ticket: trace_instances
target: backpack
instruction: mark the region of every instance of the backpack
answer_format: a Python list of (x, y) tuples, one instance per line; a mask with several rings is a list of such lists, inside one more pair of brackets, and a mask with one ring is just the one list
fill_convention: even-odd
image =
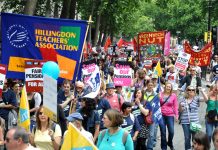
[(6, 128), (10, 129), (17, 126), (18, 120), (18, 116), (17, 112), (13, 109), (12, 108), (9, 112), (8, 117), (8, 127)]
[[(126, 131), (125, 130), (122, 137), (122, 141), (123, 145), (125, 145), (127, 140), (127, 137), (129, 133)], [(104, 129), (103, 131), (102, 129), (101, 135), (101, 139), (100, 140), (102, 141), (104, 137), (107, 130), (108, 129)]]

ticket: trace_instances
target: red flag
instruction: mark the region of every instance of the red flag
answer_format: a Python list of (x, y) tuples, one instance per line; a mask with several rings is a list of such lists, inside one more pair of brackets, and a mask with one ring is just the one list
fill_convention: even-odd
[(106, 53), (108, 48), (111, 44), (111, 40), (109, 36), (108, 36), (105, 43), (104, 48), (104, 49)]
[(92, 53), (93, 50), (92, 49), (91, 43), (89, 41), (87, 44), (88, 53)]
[(117, 43), (117, 45), (120, 49), (122, 47), (123, 43), (124, 42), (122, 38), (121, 37)]
[(87, 46), (87, 42), (85, 41), (84, 40), (85, 44), (84, 42), (83, 54), (84, 58), (87, 58), (88, 57)]
[(134, 50), (135, 53), (137, 50), (137, 43), (135, 38), (133, 38), (132, 41), (133, 46)]

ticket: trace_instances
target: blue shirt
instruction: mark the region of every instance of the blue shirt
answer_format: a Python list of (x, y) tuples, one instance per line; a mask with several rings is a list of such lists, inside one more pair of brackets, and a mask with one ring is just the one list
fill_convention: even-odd
[[(57, 99), (57, 103), (60, 104), (64, 103), (64, 101), (65, 101), (67, 97), (66, 97), (63, 89), (60, 89), (58, 92)], [(69, 102), (65, 108), (63, 108), (63, 109), (65, 116), (65, 117), (69, 116), (70, 107), (70, 103)]]
[(123, 124), (120, 126), (131, 134), (131, 137), (133, 137), (135, 132), (138, 131), (140, 131), (141, 127), (139, 123), (137, 118), (132, 114), (128, 115), (130, 116), (124, 117), (123, 118)]
[[(17, 102), (15, 93), (10, 89), (9, 88), (6, 92), (2, 92), (2, 96), (3, 102), (7, 105), (11, 104), (12, 105), (16, 107), (17, 107)], [(1, 117), (6, 120), (8, 120), (8, 116), (9, 112), (11, 109), (0, 108), (0, 117)]]
[[(140, 125), (145, 124), (144, 117), (144, 116), (141, 112), (140, 107), (139, 109), (138, 105), (134, 105), (132, 108), (132, 113), (136, 118), (137, 116), (138, 121)], [(142, 104), (142, 103), (141, 102), (141, 104)]]
[(134, 150), (133, 146), (133, 142), (131, 137), (130, 134), (128, 134), (125, 145), (123, 143), (122, 138), (124, 133), (124, 129), (122, 129), (120, 128), (116, 133), (111, 135), (108, 131), (108, 128), (107, 130), (102, 140), (102, 137), (101, 139), (102, 133), (100, 133), (98, 139), (97, 146), (99, 149), (100, 150)]
[(107, 110), (111, 108), (110, 104), (109, 103), (106, 99), (102, 99), (98, 100), (96, 107), (97, 112), (98, 112), (101, 123), (100, 121), (100, 129), (104, 129), (105, 127), (103, 125), (103, 120), (102, 122), (103, 115)]

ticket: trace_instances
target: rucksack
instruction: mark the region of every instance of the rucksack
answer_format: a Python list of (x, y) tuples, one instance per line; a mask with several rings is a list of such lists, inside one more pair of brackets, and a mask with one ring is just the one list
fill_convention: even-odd
[[(127, 140), (127, 137), (129, 133), (126, 131), (125, 130), (122, 137), (122, 141), (123, 145), (125, 145)], [(104, 137), (107, 130), (108, 129), (104, 129), (103, 131), (102, 129), (101, 136), (101, 141), (102, 141)]]

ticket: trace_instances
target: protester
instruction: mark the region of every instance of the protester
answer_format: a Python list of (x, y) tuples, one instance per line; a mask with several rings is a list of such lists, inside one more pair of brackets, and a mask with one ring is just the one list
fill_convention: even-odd
[(59, 105), (63, 108), (65, 115), (66, 118), (68, 116), (70, 112), (71, 102), (75, 100), (74, 97), (73, 91), (72, 93), (71, 90), (71, 81), (69, 80), (64, 80), (63, 82), (63, 86), (59, 91), (57, 97), (57, 101)]
[[(94, 142), (94, 139), (92, 134), (84, 129), (82, 125), (82, 121), (84, 120), (81, 114), (77, 112), (75, 112), (71, 114), (66, 118), (69, 124), (69, 122), (70, 122), (74, 124), (75, 126), (81, 133), (82, 134), (89, 139), (90, 139), (90, 141)], [(65, 136), (67, 131), (64, 133)]]
[(140, 130), (140, 128), (141, 128), (137, 118), (131, 113), (132, 111), (132, 104), (129, 102), (124, 102), (121, 108), (123, 113), (123, 124), (120, 126), (124, 129), (129, 132), (131, 136), (134, 143), (134, 148), (136, 148), (136, 145), (138, 134)]
[(116, 109), (121, 112), (121, 107), (124, 101), (123, 97), (120, 95), (116, 93), (115, 92), (115, 87), (113, 82), (109, 82), (111, 83), (106, 84), (106, 90), (107, 92), (104, 98), (107, 99), (110, 104), (110, 105), (112, 109)]
[(100, 150), (112, 149), (127, 150), (133, 150), (133, 142), (130, 134), (123, 129), (119, 127), (123, 122), (123, 118), (121, 113), (114, 109), (110, 109), (106, 111), (103, 118), (104, 126), (108, 129), (103, 130), (99, 135), (98, 139), (97, 146), (99, 149)]
[[(5, 143), (7, 150), (39, 150), (39, 149), (34, 147), (29, 144), (29, 135), (25, 129), (20, 127), (14, 127), (16, 128), (11, 128), (7, 133), (5, 140)], [(3, 150), (2, 148), (1, 150)]]
[(139, 69), (137, 72), (138, 76), (133, 80), (133, 85), (135, 88), (139, 88), (144, 89), (144, 88), (146, 85), (146, 81), (145, 77), (146, 75), (146, 71), (142, 69)]
[(62, 134), (60, 126), (58, 124), (52, 123), (52, 122), (48, 116), (44, 113), (43, 107), (40, 107), (37, 112), (36, 115), (36, 126), (37, 127), (33, 128), (32, 133), (30, 137), (30, 141), (32, 145), (42, 150), (59, 150), (59, 149), (61, 142), (61, 136)]
[(18, 106), (19, 106), (20, 102), (21, 93), (20, 88), (20, 84), (18, 82), (14, 82), (13, 88), (12, 88), (16, 96), (16, 98)]
[(168, 65), (168, 70), (169, 70), (166, 74), (166, 78), (165, 76), (166, 81), (167, 81), (173, 85), (173, 92), (176, 93), (178, 88), (179, 78), (178, 79), (178, 74), (179, 73), (175, 72), (175, 66), (174, 65), (170, 65), (169, 67)]
[(217, 115), (218, 111), (218, 89), (217, 85), (212, 85), (210, 88), (208, 93), (206, 95), (204, 92), (202, 88), (200, 88), (200, 92), (201, 91), (205, 101), (207, 105), (206, 112), (205, 120), (206, 128), (206, 132), (209, 138), (210, 143), (211, 141), (211, 139), (213, 131), (217, 126), (218, 128), (218, 117), (217, 119), (218, 113)]
[(191, 137), (194, 137), (195, 132), (190, 130), (190, 123), (199, 123), (198, 109), (200, 101), (199, 97), (197, 95), (196, 97), (196, 92), (195, 87), (191, 86), (188, 86), (186, 90), (184, 98), (183, 98), (179, 104), (179, 110), (181, 114), (180, 119), (182, 126), (184, 134), (185, 146), (185, 150), (191, 149)]
[(203, 133), (205, 132), (200, 131), (198, 132), (194, 135), (193, 142), (193, 150), (210, 150), (210, 144), (207, 134)]
[(81, 81), (77, 81), (75, 84), (75, 92), (74, 90), (75, 94), (75, 98), (79, 99), (80, 98), (84, 95), (84, 83)]
[(98, 137), (100, 129), (100, 120), (98, 112), (94, 109), (96, 109), (96, 104), (94, 99), (88, 98), (81, 98), (81, 107), (78, 111), (82, 116), (85, 119), (82, 122), (82, 124), (85, 130), (93, 134), (94, 140), (94, 142), (97, 141), (97, 137)]
[(36, 117), (35, 115), (37, 111), (41, 104), (42, 100), (42, 99), (41, 95), (37, 92), (28, 92), (27, 95), (28, 102), (29, 104), (30, 120), (31, 120), (30, 131), (32, 131), (32, 128), (35, 126), (36, 122)]
[(15, 93), (9, 88), (8, 84), (7, 79), (5, 79), (2, 93), (2, 99), (0, 101), (0, 117), (2, 117), (5, 121), (5, 125), (6, 131), (7, 131), (10, 124), (11, 124), (13, 123), (8, 121), (10, 120), (8, 116), (9, 116), (9, 112), (16, 108), (17, 106), (17, 102)]
[(96, 111), (98, 112), (100, 121), (100, 130), (105, 129), (105, 127), (103, 125), (103, 115), (107, 110), (111, 108), (111, 107), (108, 101), (100, 96), (101, 93), (99, 91), (99, 93), (95, 99), (96, 105)]
[(133, 103), (132, 112), (138, 120), (141, 127), (140, 132), (139, 131), (136, 147), (137, 150), (142, 150), (146, 149), (146, 139), (148, 138), (149, 130), (148, 126), (146, 125), (144, 120), (144, 116), (148, 115), (149, 111), (148, 109), (145, 109), (144, 100), (143, 96), (144, 94), (142, 90), (143, 89), (137, 88), (134, 93), (134, 99)]
[[(174, 149), (173, 141), (174, 133), (174, 116), (177, 122), (178, 118), (178, 104), (177, 97), (175, 93), (173, 93), (173, 87), (171, 83), (167, 82), (166, 81), (165, 87), (163, 93), (160, 93), (160, 102), (161, 110), (162, 114), (163, 122), (159, 124), (161, 133), (161, 146), (162, 150), (167, 150), (167, 144), (170, 148), (172, 150)], [(167, 134), (166, 133), (166, 125), (168, 129), (168, 141), (166, 138)]]
[(197, 66), (199, 65), (199, 61), (198, 60), (194, 60), (194, 65), (191, 67), (194, 68), (196, 71), (196, 75), (201, 78), (201, 74), (202, 70), (201, 72), (201, 67)]
[[(153, 123), (149, 125), (149, 134), (147, 144), (147, 149), (149, 150), (153, 150), (154, 145), (155, 147), (156, 134), (155, 134), (157, 130), (158, 125), (157, 124), (153, 122)], [(149, 80), (146, 85), (146, 89), (144, 93), (144, 98), (143, 96), (145, 103), (151, 103), (152, 101), (155, 97), (156, 95), (157, 97), (157, 93), (154, 90), (154, 86), (153, 82)], [(151, 110), (148, 111), (152, 112)]]
[(213, 150), (218, 150), (218, 126), (214, 131), (212, 137), (213, 142), (214, 146), (215, 149)]
[(196, 72), (195, 68), (190, 68), (190, 74), (185, 76), (184, 78), (179, 86), (180, 89), (185, 83), (186, 85), (186, 87), (191, 86), (195, 88), (196, 89), (196, 93), (199, 94), (198, 86), (199, 87), (201, 87), (201, 81), (200, 77), (196, 76)]
[(4, 119), (0, 117), (0, 150), (4, 150), (4, 142), (5, 128), (5, 123)]

